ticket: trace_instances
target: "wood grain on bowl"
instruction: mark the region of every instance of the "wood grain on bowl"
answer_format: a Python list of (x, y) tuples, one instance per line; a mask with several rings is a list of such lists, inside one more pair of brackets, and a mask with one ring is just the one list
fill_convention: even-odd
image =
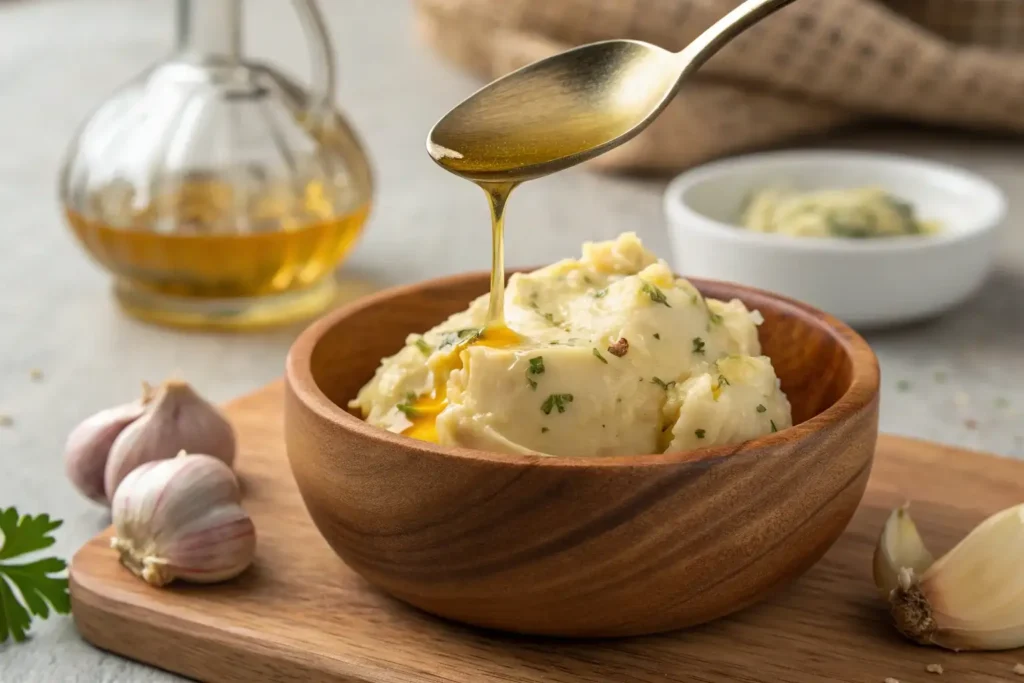
[(422, 443), (369, 426), (342, 408), (374, 372), (381, 358), (397, 351), (409, 333), (425, 331), (487, 290), (487, 276), (481, 272), (385, 292), (331, 314), (306, 330), (288, 356), (285, 425), (289, 461), (307, 508), (322, 535), (346, 563), (378, 587), (426, 611), (471, 624), (515, 632), (564, 636), (614, 636), (653, 633), (705, 622), (743, 608), (799, 575), (820, 558), (843, 530), (861, 499), (869, 475), (877, 434), (878, 366), (868, 345), (845, 325), (800, 304), (758, 291), (721, 283), (693, 281), (705, 295), (722, 299), (739, 298), (765, 316), (760, 335), (793, 405), (795, 427), (743, 444), (681, 454), (643, 455), (599, 459), (501, 455)]

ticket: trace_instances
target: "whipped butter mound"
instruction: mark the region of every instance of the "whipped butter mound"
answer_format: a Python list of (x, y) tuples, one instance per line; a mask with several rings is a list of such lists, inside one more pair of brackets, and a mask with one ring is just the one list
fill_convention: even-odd
[(791, 410), (768, 358), (761, 355), (756, 326), (761, 318), (737, 300), (725, 302), (703, 298), (687, 280), (674, 277), (668, 266), (646, 250), (633, 232), (612, 241), (584, 244), (581, 260), (566, 259), (531, 273), (512, 275), (505, 293), (506, 322), (512, 333), (481, 332), (486, 319), (487, 297), (479, 297), (467, 308), (424, 334), (409, 336), (405, 348), (382, 362), (375, 375), (351, 403), (369, 423), (416, 438), (490, 451), (569, 456), (637, 455), (736, 443), (791, 426)]

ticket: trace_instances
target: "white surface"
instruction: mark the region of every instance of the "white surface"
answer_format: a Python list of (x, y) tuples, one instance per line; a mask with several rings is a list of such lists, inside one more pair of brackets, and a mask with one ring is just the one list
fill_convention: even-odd
[[(297, 327), (251, 335), (178, 333), (138, 323), (121, 315), (110, 299), (108, 277), (85, 258), (70, 236), (54, 198), (57, 171), (64, 148), (80, 121), (115, 88), (168, 49), (173, 21), (171, 0), (22, 0), (0, 4), (0, 411), (15, 419), (14, 428), (0, 429), (0, 503), (65, 519), (52, 552), (68, 556), (108, 522), (105, 514), (76, 495), (64, 478), (60, 448), (69, 429), (86, 414), (136, 395), (140, 379), (157, 380), (177, 370), (213, 400), (225, 400), (277, 378)], [(490, 252), (486, 205), (480, 191), (438, 169), (423, 151), (425, 133), (443, 112), (480, 84), (451, 70), (414, 39), (408, 3), (395, 0), (331, 0), (324, 4), (339, 50), (340, 101), (367, 142), (378, 175), (377, 200), (368, 230), (341, 275), (353, 292), (487, 266)], [(1024, 142), (905, 129), (849, 135), (826, 144), (899, 151), (962, 165), (996, 181), (1011, 198), (1008, 228), (1001, 236), (996, 269), (979, 296), (944, 317), (927, 323), (867, 336), (882, 361), (882, 429), (1020, 457), (1024, 456), (1024, 209), (1016, 199), (1024, 192)], [(516, 192), (508, 211), (508, 266), (532, 265), (578, 254), (583, 239), (609, 239), (625, 229), (635, 229), (654, 251), (669, 257), (660, 199), (665, 183), (570, 172), (529, 184)], [(4, 683), (148, 683), (179, 679), (95, 650), (81, 641), (68, 617), (37, 623), (32, 641), (0, 648), (0, 680)], [(249, 50), (304, 74), (308, 58), (288, 2), (247, 2)], [(45, 371), (41, 383), (30, 379), (32, 367)], [(902, 379), (911, 383), (908, 392), (896, 388)]]
[[(679, 175), (665, 193), (665, 208), (676, 269), (689, 275), (739, 282), (799, 299), (826, 311), (861, 329), (903, 324), (943, 313), (976, 293), (992, 268), (997, 232), (1005, 216), (1006, 202), (1001, 191), (987, 180), (959, 168), (905, 156), (837, 150), (804, 150), (746, 155), (710, 164)], [(878, 186), (913, 205), (919, 217), (940, 222), (940, 234), (864, 240), (801, 237), (753, 232), (736, 226), (744, 201), (757, 190), (780, 186), (805, 191)]]

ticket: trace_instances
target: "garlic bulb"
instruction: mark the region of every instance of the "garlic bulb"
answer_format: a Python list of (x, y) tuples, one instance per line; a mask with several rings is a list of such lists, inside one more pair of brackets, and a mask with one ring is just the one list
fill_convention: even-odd
[(888, 599), (896, 626), (904, 635), (918, 643), (938, 646), (953, 650), (1000, 650), (1024, 647), (1024, 504), (1001, 511), (985, 520), (944, 556), (934, 561), (922, 542), (905, 506), (893, 512), (882, 531), (875, 555), (875, 583)]
[(72, 484), (85, 496), (99, 503), (107, 504), (108, 500), (104, 482), (104, 472), (111, 446), (124, 429), (142, 415), (151, 395), (150, 387), (144, 384), (144, 397), (130, 403), (103, 410), (89, 417), (70, 432), (65, 445), (65, 471)]
[(113, 496), (122, 480), (133, 470), (144, 463), (172, 458), (180, 451), (208, 454), (221, 460), (230, 467), (235, 457), (235, 434), (230, 424), (215, 407), (203, 399), (186, 382), (170, 381), (161, 385), (147, 405), (144, 413), (121, 432), (111, 446), (104, 473), (104, 487), (109, 497)]
[(199, 583), (212, 583), (236, 577), (250, 565), (254, 556), (256, 539), (252, 521), (239, 504), (241, 496), (237, 480), (229, 467), (220, 459), (207, 455), (188, 455), (182, 452), (176, 458), (143, 464), (128, 474), (117, 489), (112, 502), (112, 515), (115, 535), (110, 544), (119, 551), (121, 563), (153, 586), (162, 586), (175, 579)]

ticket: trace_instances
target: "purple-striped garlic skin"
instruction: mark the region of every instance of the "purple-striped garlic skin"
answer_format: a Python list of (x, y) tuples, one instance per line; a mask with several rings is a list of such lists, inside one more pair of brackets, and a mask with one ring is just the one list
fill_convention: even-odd
[(162, 586), (176, 579), (196, 583), (212, 583), (231, 579), (245, 570), (253, 561), (256, 543), (255, 526), (240, 504), (240, 488), (233, 472), (221, 459), (205, 454), (186, 454), (182, 452), (177, 457), (145, 463), (131, 471), (119, 485), (112, 501), (112, 514), (115, 531), (111, 544), (118, 551), (123, 564), (151, 585)]

